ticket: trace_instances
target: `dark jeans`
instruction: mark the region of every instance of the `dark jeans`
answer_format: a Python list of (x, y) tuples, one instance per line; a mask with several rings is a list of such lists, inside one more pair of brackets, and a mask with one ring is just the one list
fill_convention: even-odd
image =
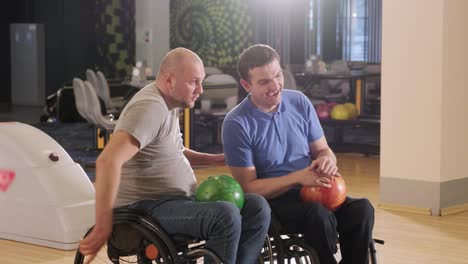
[(340, 263), (364, 264), (369, 262), (368, 248), (372, 237), (372, 233), (374, 222), (374, 209), (370, 202), (364, 198), (357, 198), (347, 197), (342, 206), (334, 212), (331, 211), (317, 203), (306, 203), (302, 202), (298, 191), (294, 190), (274, 199), (269, 200), (270, 207), (274, 215), (280, 223), (283, 228), (282, 232), (291, 233), (300, 233), (304, 234), (305, 241), (316, 250), (319, 255), (320, 263), (324, 264), (331, 263), (336, 263), (334, 256), (337, 250), (338, 234), (342, 259)]
[[(163, 229), (170, 235), (178, 234), (206, 240), (206, 248), (211, 250), (226, 264), (243, 263), (248, 264), (252, 264), (256, 262), (263, 246), (270, 222), (271, 213), (268, 204), (264, 198), (258, 195), (250, 194), (245, 194), (244, 200), (245, 200), (243, 209), (239, 210), (236, 206), (229, 202), (213, 202), (203, 203), (195, 202), (192, 198), (186, 197), (171, 198), (158, 200), (145, 200), (129, 205), (129, 208), (141, 210), (156, 219)], [(204, 263), (209, 263), (207, 259)]]

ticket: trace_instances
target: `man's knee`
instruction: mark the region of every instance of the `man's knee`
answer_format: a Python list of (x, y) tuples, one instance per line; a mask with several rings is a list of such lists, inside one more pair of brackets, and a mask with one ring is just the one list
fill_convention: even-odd
[(319, 225), (323, 223), (327, 223), (330, 222), (335, 223), (336, 221), (333, 212), (326, 208), (322, 205), (318, 203), (305, 203), (304, 205), (305, 215), (306, 221), (311, 224), (312, 223)]
[(312, 234), (323, 238), (326, 237), (333, 237), (337, 236), (336, 228), (337, 224), (337, 221), (332, 211), (329, 210), (322, 205), (318, 203), (304, 203), (305, 216), (303, 226), (305, 231), (308, 235)]
[(217, 206), (216, 211), (220, 218), (227, 223), (232, 223), (233, 225), (238, 224), (240, 223), (241, 217), (239, 208), (232, 203), (230, 202), (219, 201), (221, 202), (216, 202)]
[(270, 222), (271, 212), (270, 206), (264, 197), (259, 195), (253, 194), (246, 194), (245, 197), (245, 202), (244, 207), (242, 210), (242, 215), (245, 217), (251, 217), (255, 218), (256, 221), (263, 222)]
[(360, 216), (359, 218), (363, 219), (363, 220), (367, 219), (368, 220), (374, 219), (374, 208), (370, 201), (366, 198), (360, 198), (360, 199), (353, 201), (352, 207), (351, 208), (350, 213), (356, 216)]
[(232, 203), (222, 201), (224, 202), (217, 202), (213, 204), (211, 210), (212, 210), (214, 219), (213, 224), (213, 231), (218, 234), (240, 233), (241, 229), (241, 220), (242, 218), (240, 214), (239, 208)]
[(337, 216), (339, 220), (339, 233), (348, 232), (351, 230), (366, 230), (371, 233), (373, 228), (374, 222), (374, 208), (369, 200), (365, 198), (347, 198), (349, 199), (342, 208), (339, 209), (339, 212), (337, 212)]
[(305, 217), (303, 225), (304, 233), (306, 241), (311, 245), (321, 252), (322, 257), (324, 257), (324, 252), (328, 252), (330, 256), (335, 253), (337, 249), (336, 244), (338, 238), (338, 234), (336, 229), (337, 225), (337, 220), (333, 212), (326, 208), (322, 205), (317, 203), (306, 203), (304, 206), (305, 213)]

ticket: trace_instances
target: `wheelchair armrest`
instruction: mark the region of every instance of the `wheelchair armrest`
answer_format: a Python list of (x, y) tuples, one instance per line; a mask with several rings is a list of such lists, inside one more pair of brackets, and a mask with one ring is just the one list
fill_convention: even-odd
[(171, 236), (172, 239), (176, 245), (177, 246), (189, 244), (199, 243), (200, 241), (199, 239), (186, 235), (180, 234), (176, 234)]
[(113, 215), (120, 214), (131, 214), (145, 217), (147, 215), (144, 212), (144, 211), (136, 209), (125, 207), (118, 207), (113, 209)]
[(373, 239), (375, 243), (379, 244), (384, 245), (385, 241), (384, 240), (373, 238), (375, 239)]

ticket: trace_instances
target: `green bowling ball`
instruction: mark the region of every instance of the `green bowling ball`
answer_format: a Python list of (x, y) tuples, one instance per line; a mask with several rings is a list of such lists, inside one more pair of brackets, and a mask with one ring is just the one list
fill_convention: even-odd
[(203, 202), (226, 201), (231, 202), (236, 205), (240, 209), (242, 209), (244, 202), (244, 195), (243, 191), (241, 187), (237, 181), (231, 177), (227, 175), (217, 175), (215, 176), (211, 176), (205, 180), (200, 184), (196, 190), (195, 195), (195, 200), (198, 202)]

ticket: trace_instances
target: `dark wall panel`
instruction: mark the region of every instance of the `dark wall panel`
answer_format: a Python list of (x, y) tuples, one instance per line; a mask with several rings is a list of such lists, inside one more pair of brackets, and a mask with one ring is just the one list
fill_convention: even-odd
[(33, 4), (26, 0), (9, 0), (2, 2), (2, 8), (0, 8), (0, 55), (0, 74), (2, 82), (0, 86), (0, 102), (11, 102), (11, 77), (10, 54), (10, 23), (24, 23), (32, 21), (31, 17), (33, 12)]
[(338, 38), (337, 31), (337, 26), (338, 4), (338, 0), (321, 0), (321, 10), (318, 11), (321, 12), (321, 25), (322, 35), (321, 52), (322, 58), (326, 61), (330, 61), (338, 59), (341, 59), (341, 46)]
[(92, 68), (95, 64), (95, 8), (94, 1), (90, 0), (73, 1), (55, 0), (45, 0), (41, 1), (35, 1), (35, 22), (45, 24), (46, 52), (46, 95), (56, 92), (65, 82), (69, 82), (73, 77), (77, 76), (84, 77), (84, 71), (88, 68)]
[(44, 24), (45, 32), (45, 56), (46, 78), (46, 96), (57, 91), (65, 82), (69, 82), (75, 76), (82, 76), (86, 68), (94, 68), (96, 58), (95, 17), (95, 1), (91, 0), (8, 0), (3, 3), (0, 13), (1, 21), (0, 34), (2, 35), (1, 42), (1, 48), (2, 60), (0, 60), (1, 74), (3, 82), (0, 88), (0, 101), (10, 101), (11, 88), (10, 49), (10, 39), (9, 24), (14, 23), (39, 23)]

